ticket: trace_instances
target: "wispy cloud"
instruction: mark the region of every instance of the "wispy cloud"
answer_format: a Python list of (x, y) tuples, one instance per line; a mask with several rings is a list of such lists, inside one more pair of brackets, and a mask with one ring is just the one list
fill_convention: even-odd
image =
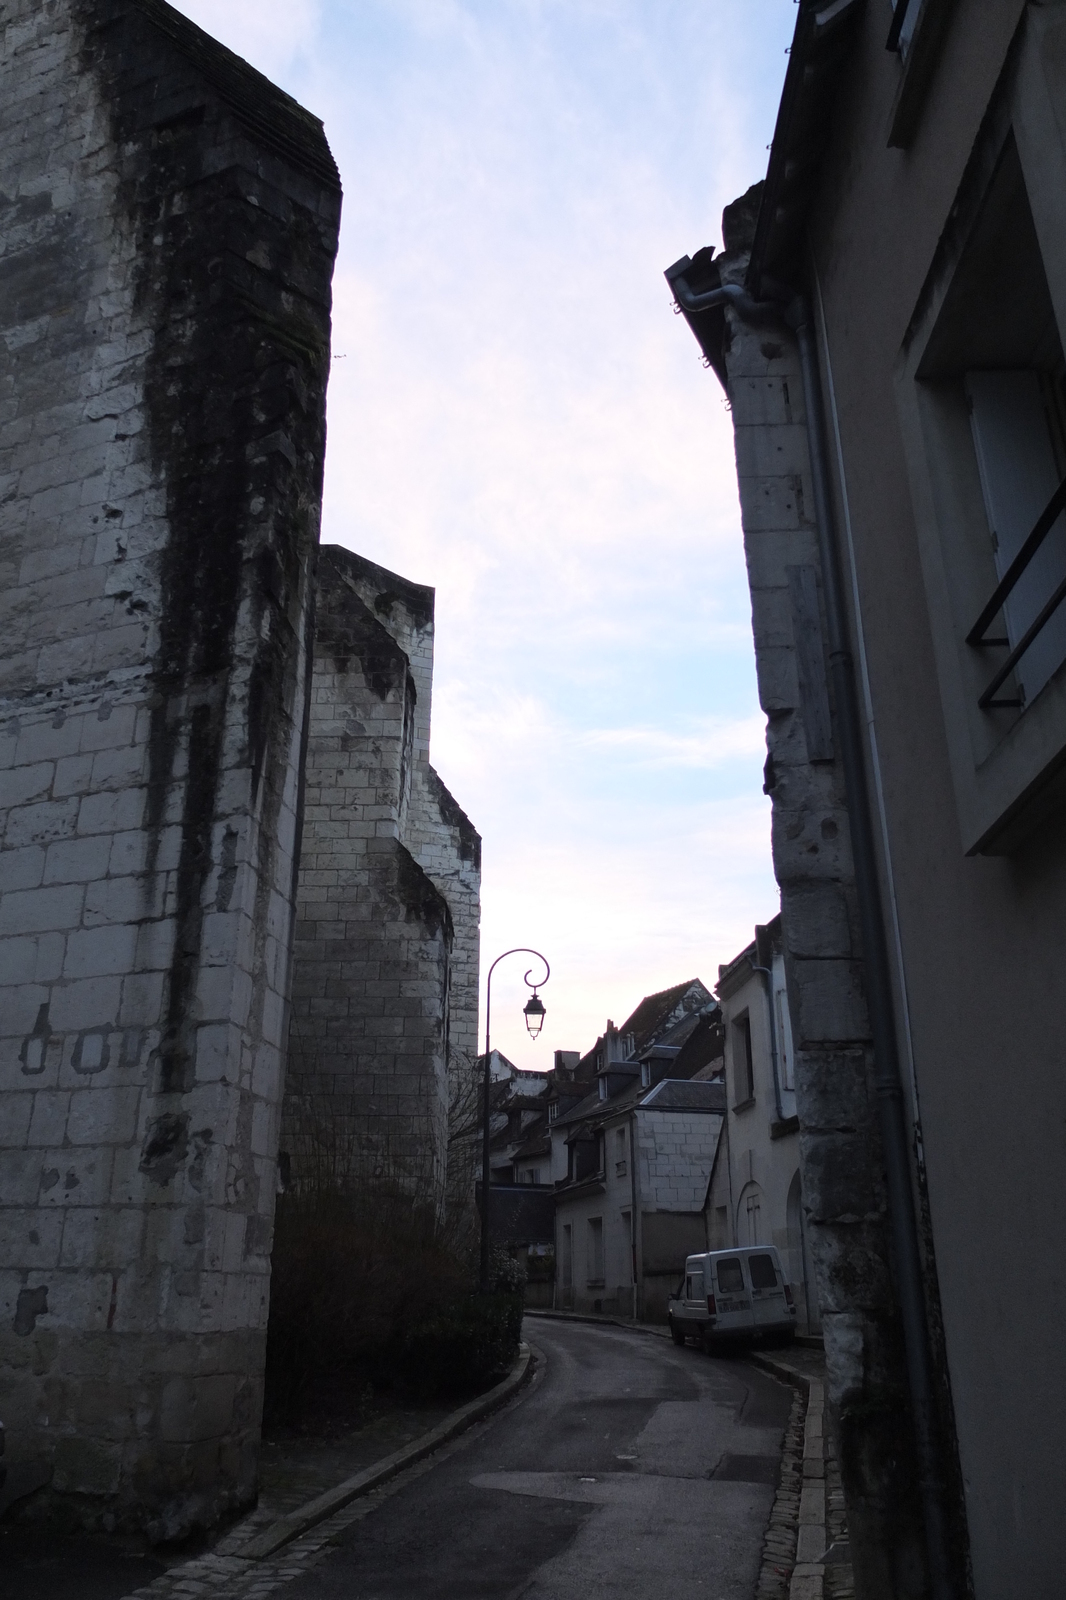
[(731, 721), (720, 718), (703, 719), (698, 729), (692, 732), (669, 732), (658, 728), (640, 727), (594, 730), (583, 736), (583, 741), (593, 748), (615, 751), (645, 766), (660, 768), (678, 767), (711, 770), (718, 768), (738, 756), (762, 756), (765, 750), (765, 719), (759, 715)]
[(515, 1059), (532, 1066), (555, 1046), (575, 1047), (646, 992), (697, 972), (708, 982), (774, 910), (761, 715), (757, 706), (729, 415), (686, 327), (673, 317), (662, 269), (683, 252), (717, 240), (721, 207), (763, 172), (794, 14), (785, 0), (283, 0), (183, 0), (182, 7), (323, 116), (346, 189), (337, 277), (323, 535), (438, 589), (433, 761), (485, 837), (483, 947), (489, 958), (510, 943), (536, 943), (554, 959), (548, 1026), (535, 1047), (514, 1036)]

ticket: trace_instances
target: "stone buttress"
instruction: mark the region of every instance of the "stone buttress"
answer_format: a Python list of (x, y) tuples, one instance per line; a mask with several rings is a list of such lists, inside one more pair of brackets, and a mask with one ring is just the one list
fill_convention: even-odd
[(319, 122), (159, 0), (12, 0), (4, 7), (0, 103), (0, 548), (3, 657), (0, 663), (0, 1126), (0, 1400), (11, 1470), (74, 1502), (80, 1517), (175, 1537), (253, 1498), (255, 1483), (293, 907), (297, 804), (307, 682), (310, 559), (319, 523), (331, 277), (339, 221), (340, 185)]
[(320, 550), (317, 585), (315, 655), (309, 734), (289, 1061), (282, 1143), (296, 1185), (393, 1184), (442, 1208), (448, 1175), (449, 1115), (476, 1063), (480, 838), (428, 762), (433, 655), (433, 590), (399, 577), (336, 545)]
[[(778, 885), (793, 1035), (806, 1229), (815, 1272), (853, 1546), (871, 1595), (905, 1592), (922, 1562), (902, 1335), (890, 1266), (891, 1246), (847, 804), (824, 646), (819, 547), (813, 507), (802, 376), (795, 344), (784, 329), (746, 324), (730, 310), (724, 352), (733, 425), (760, 701), (767, 718), (766, 791), (772, 798), (772, 851)], [(723, 282), (744, 283), (761, 185), (726, 209), (723, 219), (724, 254), (716, 261)]]

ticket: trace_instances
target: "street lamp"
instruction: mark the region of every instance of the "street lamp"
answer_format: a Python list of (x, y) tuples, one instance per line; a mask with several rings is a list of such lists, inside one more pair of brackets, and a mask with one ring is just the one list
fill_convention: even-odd
[(535, 1039), (541, 1031), (546, 1009), (535, 990), (523, 1009), (527, 1028), (531, 1038)]
[(489, 1283), (489, 1229), (491, 1086), (491, 987), (492, 975), (499, 962), (511, 955), (519, 953), (531, 954), (545, 966), (545, 977), (535, 984), (531, 980), (531, 968), (524, 975), (525, 984), (533, 991), (523, 1010), (529, 1035), (534, 1039), (540, 1034), (546, 1010), (537, 991), (550, 978), (550, 967), (546, 958), (539, 952), (527, 947), (516, 947), (496, 957), (488, 970), (486, 981), (486, 1025), (483, 1089), (482, 1168), (482, 1204), (480, 1252), (480, 1285), (482, 1292), (487, 1292)]

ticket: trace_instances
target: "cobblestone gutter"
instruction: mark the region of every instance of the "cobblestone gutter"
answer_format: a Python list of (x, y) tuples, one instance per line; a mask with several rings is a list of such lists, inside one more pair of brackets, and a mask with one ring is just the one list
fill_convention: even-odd
[(812, 1377), (785, 1358), (756, 1356), (756, 1362), (794, 1385), (796, 1391), (784, 1441), (780, 1480), (764, 1541), (762, 1565), (755, 1600), (841, 1600), (852, 1600), (856, 1592), (848, 1551), (848, 1535), (838, 1463), (830, 1431), (825, 1426), (825, 1387), (823, 1379)]

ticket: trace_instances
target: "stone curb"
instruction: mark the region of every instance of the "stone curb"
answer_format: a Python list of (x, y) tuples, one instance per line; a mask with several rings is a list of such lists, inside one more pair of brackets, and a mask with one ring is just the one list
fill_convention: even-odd
[(233, 1553), (241, 1560), (254, 1561), (265, 1559), (331, 1516), (354, 1500), (380, 1486), (411, 1465), (421, 1460), (496, 1409), (512, 1396), (532, 1376), (532, 1355), (529, 1344), (522, 1342), (516, 1363), (509, 1375), (487, 1393), (460, 1407), (435, 1428), (417, 1440), (349, 1478), (279, 1519)]
[(823, 1380), (810, 1377), (783, 1359), (752, 1352), (749, 1360), (799, 1389), (805, 1394), (803, 1455), (802, 1464), (803, 1480), (799, 1508), (795, 1559), (788, 1590), (789, 1600), (823, 1600), (825, 1575), (824, 1558), (827, 1548), (824, 1435), (825, 1387)]
[(746, 1359), (768, 1371), (776, 1377), (789, 1384), (802, 1390), (805, 1396), (809, 1401), (811, 1384), (822, 1380), (812, 1380), (809, 1375), (792, 1366), (784, 1359), (755, 1350), (748, 1350)]

